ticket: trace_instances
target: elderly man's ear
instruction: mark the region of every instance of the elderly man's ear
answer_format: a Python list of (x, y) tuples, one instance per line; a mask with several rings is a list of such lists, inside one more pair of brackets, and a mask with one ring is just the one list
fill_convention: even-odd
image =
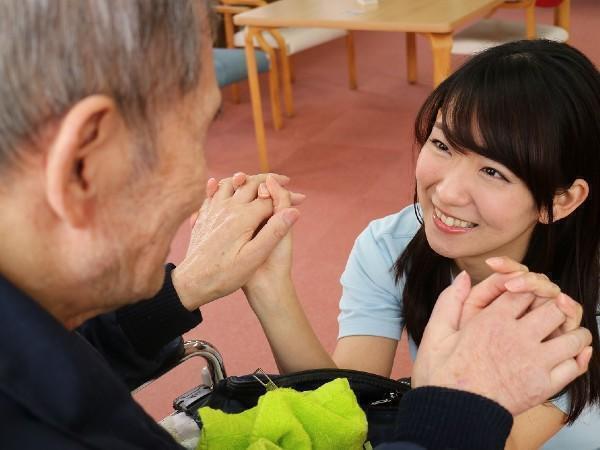
[[(46, 191), (48, 203), (53, 212), (65, 223), (74, 228), (84, 228), (93, 216), (99, 188), (107, 182), (106, 178), (112, 162), (110, 158), (114, 158), (119, 153), (108, 151), (117, 144), (120, 138), (123, 121), (120, 113), (112, 99), (101, 95), (93, 95), (85, 98), (73, 106), (63, 118), (48, 147), (46, 163)], [(123, 153), (123, 161), (128, 159)]]

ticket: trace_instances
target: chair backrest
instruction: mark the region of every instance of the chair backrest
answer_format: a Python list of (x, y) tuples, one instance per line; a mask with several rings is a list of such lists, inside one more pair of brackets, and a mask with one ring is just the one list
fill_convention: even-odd
[(255, 7), (264, 6), (268, 4), (266, 0), (220, 0), (220, 4), (215, 7), (215, 10), (223, 15), (224, 19), (224, 23), (226, 44), (226, 48), (235, 48), (234, 41), (235, 27), (233, 21), (233, 17), (234, 15), (248, 10)]

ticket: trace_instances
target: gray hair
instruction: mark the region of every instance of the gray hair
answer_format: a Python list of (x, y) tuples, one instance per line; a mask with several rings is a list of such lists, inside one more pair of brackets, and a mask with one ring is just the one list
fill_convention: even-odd
[(104, 94), (114, 99), (128, 123), (144, 123), (150, 106), (156, 102), (164, 101), (174, 94), (183, 95), (197, 85), (201, 68), (200, 42), (202, 38), (200, 6), (195, 0), (0, 0), (0, 167), (6, 166), (9, 161), (18, 160), (17, 147), (26, 143), (33, 144), (41, 126), (64, 115), (76, 102), (92, 94)]

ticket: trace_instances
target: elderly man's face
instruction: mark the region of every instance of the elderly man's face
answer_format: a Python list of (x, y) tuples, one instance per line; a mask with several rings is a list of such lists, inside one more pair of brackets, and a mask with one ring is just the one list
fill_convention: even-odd
[[(197, 88), (181, 100), (173, 101), (168, 109), (156, 118), (156, 132), (151, 138), (154, 144), (157, 160), (151, 169), (137, 169), (125, 170), (122, 175), (123, 191), (113, 193), (117, 201), (106, 210), (106, 219), (103, 228), (113, 235), (112, 252), (105, 257), (112, 259), (111, 268), (104, 281), (116, 280), (117, 285), (113, 285), (120, 293), (123, 303), (153, 295), (161, 286), (163, 274), (162, 266), (168, 254), (171, 241), (182, 222), (199, 208), (204, 198), (206, 178), (205, 174), (204, 143), (207, 130), (220, 104), (220, 95), (214, 76), (210, 49), (205, 49), (201, 79)], [(136, 143), (130, 142), (129, 147), (134, 147)]]

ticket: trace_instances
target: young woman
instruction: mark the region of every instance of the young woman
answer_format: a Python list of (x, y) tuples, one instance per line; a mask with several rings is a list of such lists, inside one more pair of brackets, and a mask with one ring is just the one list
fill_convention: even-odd
[(477, 55), (446, 80), (427, 99), (416, 119), (416, 139), (421, 148), (417, 162), (415, 204), (395, 214), (372, 222), (357, 239), (341, 279), (343, 286), (339, 319), (339, 340), (332, 358), (323, 350), (306, 320), (297, 301), (290, 275), (291, 243), (286, 239), (244, 289), (266, 332), (281, 370), (288, 371), (333, 365), (389, 375), (402, 329), (406, 327), (414, 356), (437, 296), (461, 270), (466, 270), (474, 284), (520, 262), (532, 271), (505, 283), (506, 290), (538, 289), (538, 296), (558, 300), (566, 294), (582, 304), (582, 325), (592, 332), (594, 349), (587, 374), (570, 384), (563, 395), (516, 418), (507, 448), (588, 449), (600, 448), (600, 346), (598, 335), (598, 310), (600, 265), (600, 73), (584, 55), (568, 45), (542, 41), (523, 41), (503, 45)]

